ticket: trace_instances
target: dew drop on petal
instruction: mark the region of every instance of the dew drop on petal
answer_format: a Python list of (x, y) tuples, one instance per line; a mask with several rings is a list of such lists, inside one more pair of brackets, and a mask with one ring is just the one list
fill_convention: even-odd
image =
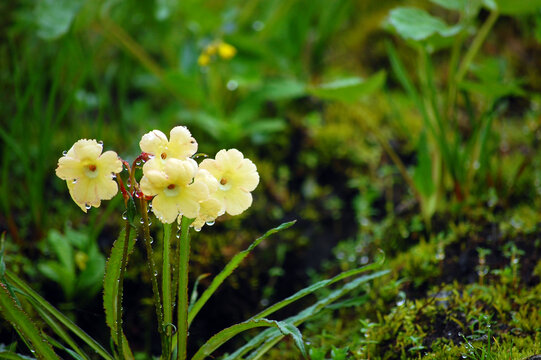
[(215, 221), (210, 221), (206, 222), (206, 225), (211, 226), (215, 224)]
[(62, 154), (64, 156), (66, 156), (67, 155), (67, 151), (63, 151)]
[(197, 228), (198, 227), (194, 227), (194, 229), (196, 232), (200, 232), (201, 231), (201, 227)]
[(89, 204), (85, 204), (86, 211), (87, 209), (88, 211), (91, 207), (91, 205)]
[(73, 184), (77, 183), (77, 179), (73, 179), (72, 182)]
[(103, 141), (99, 140), (101, 141), (98, 141), (98, 144), (103, 146)]

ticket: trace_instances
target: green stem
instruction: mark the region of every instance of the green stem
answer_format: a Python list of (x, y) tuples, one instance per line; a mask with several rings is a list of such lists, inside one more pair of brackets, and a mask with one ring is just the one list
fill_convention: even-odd
[(498, 11), (494, 10), (490, 14), (486, 21), (480, 29), (473, 41), (470, 47), (464, 57), (456, 76), (456, 84), (460, 84), (468, 69), (471, 63), (475, 57), (486, 38), (492, 27), (495, 23), (499, 15)]
[(29, 286), (14, 274), (7, 270), (6, 273), (6, 277), (8, 281), (16, 286), (43, 308), (47, 311), (83, 341), (97, 353), (107, 360), (113, 360), (113, 357), (97, 342), (76, 325), (68, 318), (44, 299)]
[(142, 226), (143, 228), (143, 237), (148, 259), (148, 264), (153, 292), (156, 312), (158, 323), (158, 331), (160, 334), (162, 342), (162, 347), (165, 343), (165, 340), (163, 330), (164, 321), (162, 309), (162, 305), (160, 297), (160, 293), (158, 285), (156, 264), (154, 260), (151, 241), (147, 208), (147, 201), (140, 197), (140, 209), (143, 222)]
[(188, 275), (189, 255), (190, 249), (189, 226), (194, 220), (182, 216), (181, 227), (181, 235), (179, 243), (179, 262), (178, 266), (179, 276), (177, 318), (178, 323), (177, 330), (177, 360), (186, 360), (187, 353), (188, 313)]
[[(172, 224), (164, 224), (163, 251), (162, 278), (162, 286), (164, 313), (164, 328), (166, 336), (170, 338), (173, 334), (171, 326), (172, 322), (172, 312), (173, 310), (172, 306), (171, 287), (171, 275), (170, 256), (171, 244)], [(168, 339), (164, 353), (164, 359), (170, 359), (171, 345), (170, 339)]]
[(131, 228), (129, 220), (125, 220), (125, 237), (123, 247), (123, 253), (121, 262), (121, 266), (119, 276), (118, 290), (117, 297), (117, 316), (116, 321), (117, 339), (117, 343), (119, 351), (119, 354), (123, 354), (123, 347), (122, 342), (123, 338), (122, 321), (122, 309), (123, 287), (123, 282), (127, 264), (128, 249), (129, 245), (129, 240)]

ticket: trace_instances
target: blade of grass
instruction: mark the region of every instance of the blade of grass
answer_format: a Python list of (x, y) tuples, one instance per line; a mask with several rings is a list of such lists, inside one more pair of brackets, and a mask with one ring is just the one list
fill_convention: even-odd
[(238, 266), (243, 259), (258, 245), (265, 239), (273, 234), (290, 227), (297, 221), (295, 220), (290, 222), (284, 223), (268, 231), (262, 236), (254, 241), (248, 248), (243, 251), (236, 254), (220, 273), (215, 277), (208, 288), (203, 293), (194, 305), (188, 315), (188, 326), (189, 326), (199, 311), (221, 284)]

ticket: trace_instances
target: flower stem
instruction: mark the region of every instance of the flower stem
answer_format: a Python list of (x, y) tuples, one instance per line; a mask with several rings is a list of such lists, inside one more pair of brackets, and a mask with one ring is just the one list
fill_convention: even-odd
[(186, 360), (188, 325), (188, 270), (190, 246), (189, 231), (189, 226), (194, 220), (182, 216), (181, 225), (181, 234), (178, 249), (179, 247), (179, 262), (178, 269), (179, 273), (178, 282), (178, 301), (177, 314), (178, 318), (177, 335), (177, 360)]
[(140, 209), (143, 222), (142, 226), (143, 228), (143, 236), (148, 258), (148, 264), (153, 292), (157, 318), (158, 318), (158, 330), (160, 334), (162, 342), (162, 347), (165, 343), (165, 339), (163, 331), (164, 320), (163, 315), (159, 289), (158, 285), (156, 265), (154, 261), (150, 236), (148, 215), (147, 208), (147, 201), (140, 197), (141, 211)]
[(127, 258), (129, 242), (131, 227), (128, 219), (125, 222), (125, 237), (123, 247), (123, 253), (121, 262), (121, 266), (119, 276), (118, 290), (117, 297), (117, 315), (116, 322), (117, 338), (117, 342), (119, 354), (123, 354), (123, 347), (122, 342), (123, 338), (122, 321), (122, 309), (123, 287), (123, 282), (127, 264)]
[(173, 309), (172, 305), (171, 286), (171, 274), (170, 255), (171, 245), (172, 225), (164, 223), (163, 252), (162, 277), (162, 289), (164, 313), (164, 330), (167, 337), (168, 337), (166, 347), (164, 350), (164, 357), (162, 358), (169, 360), (171, 352), (171, 343), (170, 339), (173, 335), (172, 322), (172, 313)]

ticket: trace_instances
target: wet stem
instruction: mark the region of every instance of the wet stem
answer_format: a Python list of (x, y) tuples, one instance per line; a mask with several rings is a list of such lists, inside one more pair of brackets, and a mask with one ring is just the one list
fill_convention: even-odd
[(181, 232), (179, 244), (179, 258), (178, 256), (179, 263), (178, 268), (179, 274), (178, 279), (178, 288), (177, 327), (178, 331), (177, 336), (177, 360), (186, 360), (188, 328), (188, 270), (190, 246), (189, 227), (193, 220), (182, 216), (181, 225)]
[(126, 269), (127, 265), (127, 257), (129, 244), (129, 240), (131, 228), (131, 226), (128, 219), (125, 222), (125, 237), (123, 247), (123, 252), (119, 277), (117, 299), (117, 317), (116, 322), (117, 338), (117, 342), (119, 354), (123, 355), (123, 347), (122, 342), (123, 338), (122, 321), (122, 309), (123, 287), (123, 282)]
[(162, 344), (162, 349), (167, 349), (165, 333), (163, 332), (164, 320), (162, 309), (163, 309), (158, 285), (156, 265), (154, 261), (150, 235), (147, 205), (147, 201), (141, 197), (140, 200), (140, 209), (143, 222), (142, 225), (144, 242), (147, 253), (150, 276), (153, 292), (157, 318), (158, 320), (158, 331), (160, 335)]

